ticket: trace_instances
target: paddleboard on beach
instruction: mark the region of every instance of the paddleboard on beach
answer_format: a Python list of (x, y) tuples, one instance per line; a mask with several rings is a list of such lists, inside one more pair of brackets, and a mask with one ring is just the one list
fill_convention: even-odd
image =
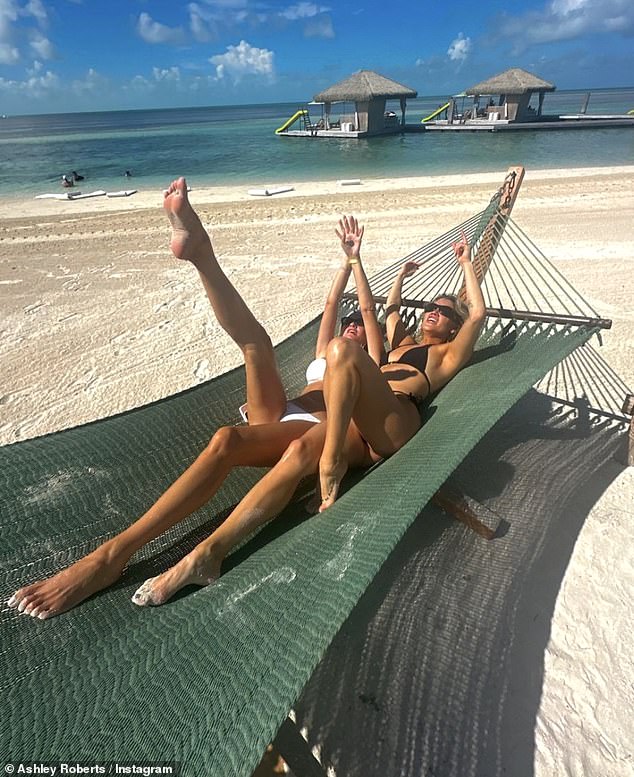
[(121, 190), (119, 191), (107, 192), (107, 197), (111, 198), (114, 197), (126, 197), (135, 194), (139, 190)]

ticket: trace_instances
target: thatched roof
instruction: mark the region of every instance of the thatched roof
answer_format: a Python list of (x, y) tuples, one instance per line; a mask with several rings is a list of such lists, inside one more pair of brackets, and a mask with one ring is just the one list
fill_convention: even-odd
[(370, 70), (360, 70), (342, 81), (317, 94), (312, 98), (316, 102), (357, 101), (363, 101), (375, 99), (415, 98), (418, 92), (412, 89)]
[(534, 91), (555, 91), (556, 86), (520, 68), (512, 68), (485, 81), (479, 83), (465, 90), (468, 95), (497, 94), (522, 94)]

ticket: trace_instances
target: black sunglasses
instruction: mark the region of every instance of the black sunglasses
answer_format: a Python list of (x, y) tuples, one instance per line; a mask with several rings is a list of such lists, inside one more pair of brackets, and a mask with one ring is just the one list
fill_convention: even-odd
[(341, 326), (344, 330), (350, 323), (354, 323), (358, 326), (364, 326), (363, 321), (362, 315), (359, 313), (353, 313), (346, 316), (341, 317)]
[(429, 302), (424, 305), (423, 309), (426, 314), (433, 311), (438, 311), (439, 313), (460, 326), (464, 322), (455, 309), (449, 306), (436, 303), (437, 302)]

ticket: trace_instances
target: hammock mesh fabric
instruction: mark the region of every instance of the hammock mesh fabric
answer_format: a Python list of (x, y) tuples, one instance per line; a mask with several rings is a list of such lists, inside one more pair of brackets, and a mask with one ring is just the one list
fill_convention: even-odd
[[(183, 594), (161, 608), (136, 608), (129, 599), (142, 580), (170, 566), (213, 528), (262, 472), (244, 469), (231, 476), (211, 503), (136, 555), (120, 581), (67, 614), (44, 622), (2, 608), (1, 678), (5, 713), (0, 728), (0, 751), (7, 761), (176, 761), (184, 775), (218, 777), (250, 774), (344, 620), (399, 539), (437, 489), (485, 433), (535, 382), (592, 334), (593, 329), (496, 322), (485, 330), (473, 363), (444, 388), (429, 409), (423, 429), (402, 450), (345, 493), (327, 513), (309, 517), (299, 501), (230, 557), (216, 585)], [(189, 391), (123, 415), (0, 449), (1, 593), (5, 599), (19, 586), (46, 576), (76, 560), (141, 514), (193, 459), (219, 425), (235, 423), (244, 394), (243, 370), (236, 370)], [(277, 348), (283, 380), (290, 389), (299, 387), (316, 338), (316, 321)]]

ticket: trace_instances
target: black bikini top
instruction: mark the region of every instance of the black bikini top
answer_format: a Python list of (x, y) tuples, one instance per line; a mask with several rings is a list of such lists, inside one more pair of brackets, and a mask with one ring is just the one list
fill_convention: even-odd
[(409, 348), (399, 357), (388, 363), (407, 364), (417, 369), (427, 377), (425, 371), (428, 358), (428, 350), (431, 345), (420, 345)]

